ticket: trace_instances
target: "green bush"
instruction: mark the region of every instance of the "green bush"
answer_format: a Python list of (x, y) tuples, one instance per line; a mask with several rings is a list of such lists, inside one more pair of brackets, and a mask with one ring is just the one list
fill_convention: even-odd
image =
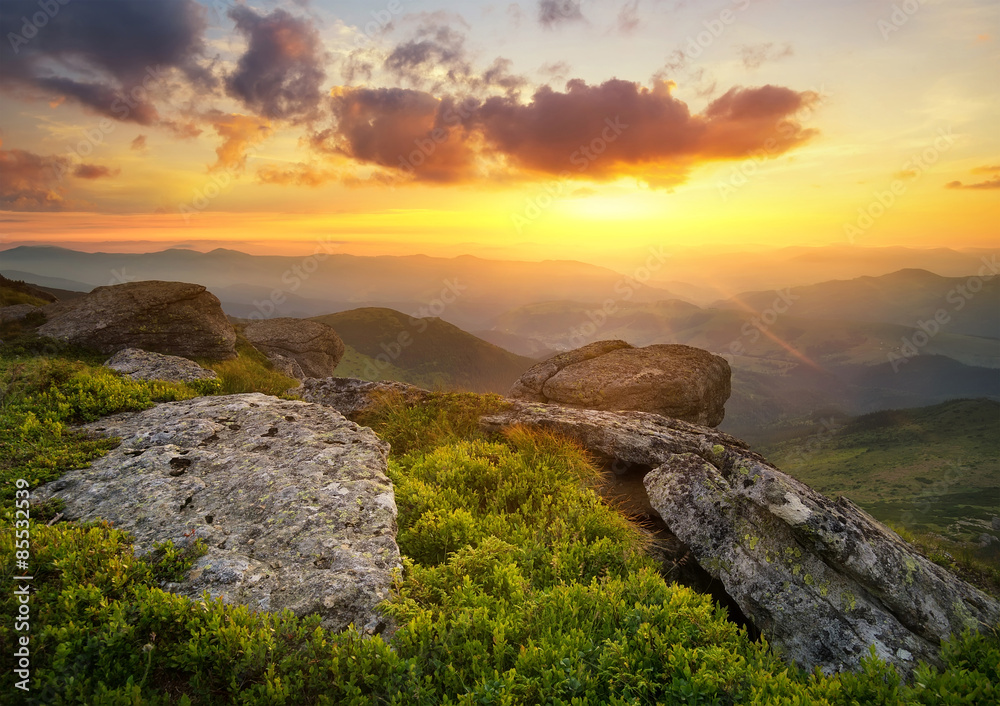
[(4, 512), (9, 512), (9, 501), (13, 496), (13, 483), (20, 477), (33, 486), (56, 479), (68, 470), (85, 466), (93, 459), (116, 446), (117, 440), (91, 437), (71, 428), (74, 424), (92, 421), (109, 414), (146, 409), (157, 402), (192, 398), (217, 387), (201, 381), (194, 383), (174, 383), (132, 380), (109, 369), (63, 358), (32, 358), (24, 360), (0, 360), (0, 499), (5, 503)]
[[(185, 573), (200, 550), (163, 545), (141, 558), (134, 557), (129, 535), (106, 524), (32, 524), (32, 692), (15, 692), (10, 669), (0, 675), (0, 689), (36, 704), (507, 704), (819, 704), (996, 703), (1000, 672), (1000, 636), (997, 631), (959, 636), (942, 647), (943, 670), (922, 664), (910, 684), (873, 656), (858, 674), (825, 676), (788, 667), (761, 642), (752, 642), (709, 597), (665, 581), (644, 551), (645, 536), (595, 495), (597, 471), (583, 451), (557, 436), (518, 430), (490, 439), (475, 424), (480, 412), (498, 408), (499, 399), (445, 394), (415, 408), (393, 401), (368, 416), (381, 435), (399, 442), (389, 462), (399, 510), (399, 541), (405, 569), (384, 609), (396, 625), (390, 641), (322, 630), (318, 616), (260, 613), (205, 597), (193, 601), (162, 589)], [(44, 478), (56, 477), (74, 459), (91, 458), (105, 449), (65, 429), (67, 423), (197, 393), (189, 387), (137, 383), (67, 361), (33, 361), (4, 374), (17, 380), (3, 408), (4, 419), (17, 424), (3, 442), (16, 448), (17, 472), (44, 467)], [(0, 533), (0, 571), (10, 580), (15, 548), (13, 532)], [(17, 634), (10, 620), (0, 621), (0, 652), (11, 655)], [(3, 615), (15, 614), (13, 591), (0, 595)]]

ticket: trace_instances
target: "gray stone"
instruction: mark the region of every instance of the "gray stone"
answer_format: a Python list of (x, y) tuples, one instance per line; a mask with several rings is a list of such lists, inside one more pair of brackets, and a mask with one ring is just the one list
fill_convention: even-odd
[(127, 348), (117, 353), (103, 364), (133, 379), (181, 382), (219, 378), (214, 371), (204, 368), (193, 361), (177, 356), (166, 355), (133, 348)]
[(717, 426), (724, 418), (724, 405), (730, 394), (730, 367), (723, 358), (691, 346), (666, 344), (635, 348), (623, 341), (600, 341), (557, 356), (532, 367), (514, 384), (508, 394), (512, 399), (560, 404), (565, 406), (601, 410), (634, 410), (651, 412), (709, 426)]
[(296, 391), (304, 400), (323, 404), (331, 407), (348, 417), (369, 410), (383, 400), (397, 397), (407, 404), (418, 403), (430, 396), (431, 392), (406, 383), (387, 381), (373, 382), (350, 378), (305, 379), (303, 387)]
[(269, 357), (278, 369), (296, 379), (331, 377), (345, 351), (345, 346), (335, 330), (326, 324), (305, 319), (277, 318), (253, 322), (246, 325), (243, 334), (252, 345)]
[(739, 440), (714, 430), (648, 413), (583, 410), (543, 404), (518, 403), (501, 413), (480, 420), (486, 430), (496, 431), (516, 425), (552, 431), (573, 439), (597, 456), (623, 466), (631, 464), (653, 468), (643, 478), (649, 501), (674, 535), (688, 547), (699, 563), (724, 585), (726, 592), (778, 651), (807, 670), (817, 666), (828, 672), (858, 668), (872, 645), (880, 656), (909, 675), (920, 658), (935, 664), (940, 641), (968, 627), (974, 629), (1000, 621), (1000, 603), (923, 557), (895, 534), (845, 498), (830, 500), (775, 468)]
[(200, 285), (177, 282), (141, 281), (97, 288), (85, 296), (71, 301), (55, 303), (44, 308), (48, 321), (37, 330), (39, 334), (71, 342), (106, 353), (112, 353), (131, 347), (156, 352), (193, 358), (228, 359), (235, 357), (235, 331), (223, 312), (219, 300)]
[(260, 610), (278, 611), (287, 608), (298, 614), (320, 613), (324, 627), (340, 631), (352, 622), (362, 632), (379, 632), (384, 623), (376, 608), (389, 594), (393, 572), (400, 568), (393, 487), (386, 475), (388, 445), (335, 411), (319, 405), (256, 394), (245, 394), (167, 403), (139, 413), (112, 416), (83, 428), (88, 431), (121, 437), (120, 446), (85, 469), (76, 470), (35, 491), (35, 501), (54, 497), (64, 499), (66, 517), (80, 520), (105, 519), (134, 534), (136, 554), (146, 554), (155, 543), (170, 540), (179, 545), (203, 538), (210, 550), (199, 559), (185, 581), (167, 588), (195, 599), (206, 589), (212, 596)]
[(42, 308), (29, 304), (20, 304), (10, 306), (0, 307), (0, 323), (4, 323), (20, 321), (32, 314), (36, 312), (41, 312)]

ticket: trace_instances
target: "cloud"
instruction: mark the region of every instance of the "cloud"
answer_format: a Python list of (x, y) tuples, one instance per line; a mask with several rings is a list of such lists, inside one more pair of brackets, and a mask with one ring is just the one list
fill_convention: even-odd
[(662, 82), (649, 89), (628, 81), (612, 80), (596, 86), (575, 78), (563, 93), (542, 86), (527, 104), (507, 95), (459, 104), (452, 98), (440, 99), (427, 92), (405, 89), (336, 88), (332, 102), (336, 125), (313, 137), (314, 147), (395, 172), (397, 176), (442, 183), (482, 178), (486, 174), (511, 180), (533, 180), (563, 175), (604, 182), (628, 175), (658, 187), (682, 183), (699, 162), (742, 158), (757, 150), (773, 158), (808, 140), (816, 131), (804, 129), (794, 115), (818, 101), (817, 94), (780, 87), (734, 88), (708, 105), (703, 113), (692, 115), (687, 105), (670, 94), (672, 83)]
[(506, 14), (515, 29), (519, 29), (520, 28), (524, 18), (524, 14), (519, 4), (517, 3), (512, 3), (507, 6)]
[(769, 155), (778, 155), (807, 140), (812, 135), (792, 118), (795, 112), (817, 100), (817, 95), (774, 86), (748, 89), (734, 88), (708, 105), (704, 113), (693, 116), (685, 103), (671, 96), (672, 83), (661, 82), (648, 89), (631, 82), (614, 79), (599, 85), (588, 85), (581, 80), (572, 80), (563, 94), (543, 86), (535, 95), (527, 106), (492, 98), (476, 113), (487, 141), (522, 169), (542, 174), (558, 174), (568, 169), (602, 181), (630, 175), (659, 186), (683, 182), (691, 166), (700, 161), (743, 158), (752, 150), (765, 149)]
[(251, 8), (241, 5), (229, 10), (229, 16), (236, 24), (236, 30), (248, 39), (247, 51), (239, 58), (235, 71), (226, 77), (226, 89), (228, 94), (242, 101), (246, 107), (269, 119), (284, 119), (299, 120), (313, 118), (323, 96), (322, 84), (326, 77), (324, 66), (327, 56), (317, 30), (308, 20), (294, 17), (283, 9), (276, 9), (268, 15), (258, 15)]
[(112, 169), (102, 165), (98, 165), (81, 163), (74, 168), (72, 173), (74, 177), (91, 180), (103, 178), (115, 177), (120, 173), (120, 169)]
[(738, 49), (743, 65), (750, 70), (756, 70), (766, 62), (777, 61), (786, 57), (792, 56), (794, 52), (791, 45), (786, 42), (781, 48), (777, 47), (771, 42), (754, 45), (741, 45)]
[(275, 165), (266, 165), (257, 170), (257, 178), (260, 183), (269, 184), (317, 187), (336, 178), (338, 174), (331, 170), (327, 170), (315, 165), (299, 162), (290, 166), (282, 167)]
[(916, 178), (919, 174), (918, 170), (910, 169), (904, 169), (906, 170), (901, 170), (894, 173), (893, 176), (895, 179), (904, 180), (910, 180)]
[(512, 72), (513, 62), (503, 57), (496, 57), (488, 67), (481, 71), (474, 67), (467, 46), (467, 36), (454, 26), (467, 27), (463, 17), (441, 11), (432, 13), (419, 13), (405, 17), (408, 23), (419, 23), (411, 36), (384, 53), (372, 49), (358, 50), (351, 53), (342, 64), (341, 73), (346, 83), (351, 84), (358, 78), (370, 83), (380, 64), (385, 77), (398, 84), (435, 93), (447, 92), (485, 95), (501, 92), (513, 96), (528, 83), (527, 77)]
[(570, 64), (564, 61), (544, 63), (538, 70), (539, 74), (553, 80), (564, 79), (569, 75), (572, 70)]
[(38, 14), (38, 0), (5, 0), (0, 7), (0, 34), (7, 39), (0, 46), (0, 55), (4, 68), (0, 76), (0, 83), (5, 89), (45, 93), (56, 102), (69, 99), (104, 116), (145, 125), (155, 124), (160, 117), (154, 103), (167, 78), (176, 70), (193, 83), (205, 86), (213, 85), (211, 73), (199, 63), (204, 54), (205, 9), (194, 0), (105, 0), (94, 2), (59, 3), (57, 14), (28, 38), (24, 18)]
[[(526, 85), (528, 80), (523, 76), (511, 73), (512, 61), (499, 56), (482, 75), (480, 81), (486, 87), (495, 87), (503, 89), (506, 93), (514, 93)], [(473, 84), (478, 83), (473, 80)]]
[(639, 0), (630, 0), (620, 9), (617, 19), (617, 28), (619, 33), (627, 35), (634, 33), (640, 24), (638, 13)]
[(217, 161), (209, 167), (209, 171), (227, 170), (239, 172), (245, 167), (248, 149), (263, 141), (272, 132), (269, 121), (255, 116), (223, 113), (219, 111), (212, 111), (203, 117), (212, 126), (223, 140), (222, 144), (216, 149)]
[(0, 173), (4, 174), (0, 182), (0, 208), (21, 211), (40, 211), (59, 210), (66, 207), (62, 177), (68, 172), (70, 163), (67, 158), (52, 155), (45, 156), (22, 150), (8, 150), (0, 149)]
[(992, 176), (984, 181), (974, 183), (966, 184), (960, 181), (952, 181), (947, 183), (945, 187), (951, 189), (982, 190), (1000, 189), (1000, 165), (986, 165), (972, 168), (969, 173), (976, 174), (989, 174)]
[(360, 163), (376, 165), (395, 172), (401, 177), (412, 176), (420, 180), (435, 182), (449, 182), (473, 178), (476, 173), (476, 150), (467, 143), (473, 137), (463, 124), (474, 106), (459, 105), (451, 98), (439, 99), (427, 92), (401, 88), (358, 88), (342, 87), (334, 90), (330, 105), (336, 122), (335, 127), (313, 135), (311, 145), (321, 151), (345, 156)]
[(953, 189), (962, 189), (983, 190), (1000, 189), (1000, 176), (996, 176), (984, 181), (975, 183), (967, 184), (960, 181), (951, 181), (946, 184), (946, 188)]
[(385, 68), (398, 79), (407, 81), (414, 86), (424, 85), (429, 79), (428, 74), (434, 69), (442, 68), (449, 81), (454, 82), (464, 79), (472, 73), (465, 49), (465, 35), (446, 25), (439, 25), (428, 23), (418, 29), (416, 37), (395, 47), (385, 61)]
[(130, 143), (130, 150), (140, 152), (145, 152), (147, 148), (147, 139), (146, 135), (140, 134)]
[(538, 6), (539, 10), (538, 15), (540, 24), (547, 28), (552, 28), (562, 24), (585, 20), (579, 8), (581, 0), (539, 0)]

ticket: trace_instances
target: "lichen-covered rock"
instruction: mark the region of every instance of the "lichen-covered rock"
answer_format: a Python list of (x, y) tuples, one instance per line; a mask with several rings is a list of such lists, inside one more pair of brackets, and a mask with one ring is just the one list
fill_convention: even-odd
[(832, 501), (773, 467), (737, 439), (711, 429), (645, 413), (570, 409), (551, 405), (518, 403), (503, 412), (480, 420), (488, 431), (520, 425), (570, 436), (600, 458), (653, 468), (644, 478), (648, 499), (673, 534), (688, 547), (702, 567), (723, 583), (726, 592), (779, 652), (809, 670), (817, 665), (827, 672), (858, 668), (872, 645), (880, 656), (908, 675), (920, 659), (936, 663), (940, 641), (957, 632), (1000, 622), (1000, 604), (917, 553), (897, 535), (845, 498)]
[(278, 369), (290, 376), (302, 380), (306, 378), (323, 378), (331, 376), (345, 353), (344, 343), (332, 327), (316, 321), (292, 318), (277, 318), (251, 322), (245, 326), (243, 334), (252, 345), (270, 358)]
[(44, 311), (49, 320), (38, 329), (39, 334), (71, 342), (106, 353), (113, 353), (129, 347), (192, 358), (229, 359), (235, 357), (236, 332), (223, 312), (219, 300), (201, 285), (177, 282), (141, 281), (96, 288), (84, 297), (47, 306)]
[(137, 554), (148, 552), (155, 543), (170, 540), (179, 546), (200, 538), (208, 544), (208, 554), (198, 560), (185, 581), (165, 587), (196, 599), (206, 589), (211, 595), (258, 610), (279, 611), (288, 607), (297, 614), (320, 613), (324, 627), (339, 630), (352, 623), (362, 632), (380, 632), (384, 622), (375, 607), (389, 595), (393, 570), (400, 568), (393, 487), (386, 475), (388, 446), (369, 429), (353, 424), (331, 408), (252, 393), (167, 403), (139, 413), (113, 416), (85, 427), (88, 431), (121, 437), (122, 445), (84, 470), (75, 470), (35, 491), (35, 499), (62, 498), (68, 519), (107, 519), (134, 535)]
[(666, 344), (635, 348), (623, 341), (600, 341), (554, 357), (530, 368), (512, 387), (508, 394), (509, 398), (599, 410), (634, 410), (651, 412), (709, 426), (717, 426), (724, 418), (724, 406), (731, 393), (729, 365), (724, 359), (701, 349), (683, 345)]
[(405, 383), (390, 381), (374, 382), (351, 378), (306, 379), (302, 387), (296, 391), (304, 400), (330, 406), (346, 416), (350, 416), (370, 409), (380, 401), (389, 397), (400, 397), (405, 403), (417, 403), (427, 398), (432, 393), (421, 388)]
[(10, 306), (0, 307), (0, 323), (5, 323), (19, 321), (36, 312), (41, 312), (42, 308), (29, 304), (19, 304)]
[(104, 365), (133, 379), (170, 381), (175, 382), (188, 382), (196, 380), (217, 379), (217, 374), (212, 370), (207, 369), (188, 359), (177, 356), (166, 355), (133, 348), (127, 348), (117, 353), (105, 362)]

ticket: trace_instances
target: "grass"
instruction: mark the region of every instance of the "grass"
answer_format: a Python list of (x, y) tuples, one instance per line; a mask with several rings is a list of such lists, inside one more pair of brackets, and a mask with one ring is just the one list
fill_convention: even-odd
[(988, 399), (951, 401), (928, 407), (877, 412), (850, 419), (835, 430), (813, 435), (813, 428), (803, 427), (800, 436), (761, 445), (758, 450), (782, 469), (827, 495), (846, 495), (882, 521), (899, 524), (914, 532), (940, 534), (955, 542), (977, 542), (981, 533), (999, 534), (991, 528), (991, 518), (998, 514), (997, 501), (1000, 492), (1000, 437), (996, 433), (1000, 418), (1000, 403)]
[(266, 356), (253, 347), (242, 335), (238, 335), (236, 345), (237, 358), (223, 361), (199, 361), (205, 367), (215, 371), (220, 378), (220, 394), (237, 394), (251, 392), (258, 392), (290, 399), (294, 397), (291, 390), (300, 385), (299, 381), (275, 370), (273, 365)]
[[(163, 582), (179, 577), (195, 557), (167, 546), (138, 560), (126, 533), (104, 524), (30, 522), (32, 691), (16, 693), (11, 669), (0, 674), (0, 688), (33, 704), (399, 704), (746, 704), (989, 703), (1000, 699), (1000, 634), (958, 636), (942, 648), (943, 669), (922, 665), (909, 685), (874, 657), (859, 674), (830, 677), (789, 668), (761, 642), (752, 642), (709, 597), (665, 581), (644, 551), (644, 536), (593, 492), (599, 473), (582, 450), (558, 436), (515, 429), (500, 437), (487, 437), (477, 424), (478, 415), (503, 405), (499, 397), (441, 394), (418, 406), (387, 396), (364, 420), (393, 443), (389, 471), (396, 489), (400, 545), (405, 567), (385, 608), (398, 625), (389, 642), (323, 631), (317, 617), (259, 612), (209, 599), (192, 600), (162, 591)], [(12, 396), (3, 408), (5, 426), (30, 419), (53, 420), (10, 439), (18, 460), (4, 469), (5, 481), (48, 463), (54, 449), (60, 460), (32, 485), (105, 450), (68, 430), (67, 423), (199, 391), (116, 378), (81, 360), (2, 359)], [(9, 583), (15, 551), (15, 532), (0, 533), (0, 573)], [(0, 652), (12, 655), (20, 632), (7, 620), (0, 622)], [(16, 615), (15, 595), (9, 590), (0, 595), (0, 612)]]
[(52, 296), (22, 281), (9, 279), (0, 275), (0, 307), (12, 306), (22, 304), (28, 304), (39, 307), (44, 306), (54, 300)]
[(23, 304), (27, 304), (38, 307), (45, 306), (48, 302), (38, 297), (6, 287), (0, 287), (0, 307), (12, 306)]

